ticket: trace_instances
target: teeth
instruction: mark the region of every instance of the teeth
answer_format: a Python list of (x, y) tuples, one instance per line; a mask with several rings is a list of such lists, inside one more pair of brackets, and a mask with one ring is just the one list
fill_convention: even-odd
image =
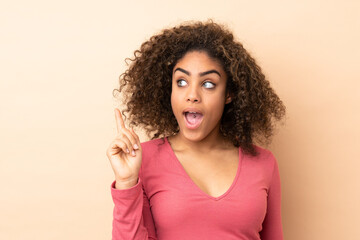
[(184, 112), (184, 114), (188, 113), (192, 114), (190, 113), (195, 114), (199, 114), (201, 113), (191, 111), (188, 111)]

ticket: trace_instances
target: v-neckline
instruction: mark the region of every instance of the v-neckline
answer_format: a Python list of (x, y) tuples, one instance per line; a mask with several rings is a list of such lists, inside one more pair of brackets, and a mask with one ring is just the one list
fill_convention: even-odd
[(180, 168), (183, 173), (184, 174), (185, 174), (187, 180), (203, 195), (213, 200), (217, 201), (223, 198), (229, 194), (236, 184), (240, 174), (242, 163), (242, 155), (240, 147), (239, 146), (238, 153), (239, 151), (238, 158), (238, 165), (236, 174), (234, 179), (230, 187), (221, 195), (217, 197), (212, 196), (204, 192), (191, 178), (185, 170), (175, 153), (171, 146), (170, 142), (169, 142), (167, 137), (165, 137), (165, 141), (172, 156), (172, 158)]

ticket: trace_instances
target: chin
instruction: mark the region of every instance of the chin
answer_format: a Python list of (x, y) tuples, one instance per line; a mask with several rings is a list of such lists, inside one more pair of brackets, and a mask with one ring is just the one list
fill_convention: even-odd
[(192, 132), (183, 132), (181, 133), (183, 137), (190, 141), (196, 142), (200, 142), (201, 141), (205, 138), (207, 137), (203, 135), (203, 134), (199, 132), (200, 133)]

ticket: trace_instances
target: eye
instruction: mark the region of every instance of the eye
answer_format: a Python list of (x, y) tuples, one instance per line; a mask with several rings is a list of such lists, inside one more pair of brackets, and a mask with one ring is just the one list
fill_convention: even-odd
[(178, 80), (177, 81), (177, 85), (180, 87), (182, 87), (186, 85), (187, 84), (185, 80), (184, 79), (180, 79)]
[(205, 81), (203, 85), (206, 86), (204, 87), (210, 89), (215, 88), (215, 84), (211, 82), (207, 81), (206, 83)]

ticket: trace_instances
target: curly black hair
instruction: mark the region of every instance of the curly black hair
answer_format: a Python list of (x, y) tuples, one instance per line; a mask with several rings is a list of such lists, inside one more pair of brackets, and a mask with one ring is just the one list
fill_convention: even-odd
[(121, 112), (126, 119), (125, 113), (129, 114), (130, 127), (135, 126), (144, 128), (148, 136), (152, 139), (176, 134), (180, 130), (171, 106), (172, 72), (177, 62), (187, 53), (191, 51), (204, 51), (212, 58), (220, 61), (228, 77), (226, 83), (226, 91), (230, 94), (232, 101), (225, 106), (221, 121), (220, 133), (237, 147), (240, 147), (245, 154), (257, 155), (254, 145), (255, 140), (267, 144), (272, 136), (274, 128), (274, 120), (280, 121), (285, 116), (285, 107), (270, 85), (259, 67), (240, 42), (235, 40), (233, 34), (224, 26), (209, 20), (205, 22), (186, 22), (172, 28), (162, 30), (159, 34), (153, 36), (142, 44), (139, 50), (135, 50), (133, 59), (126, 58), (131, 61), (128, 68), (119, 78), (120, 88), (114, 90), (123, 94), (123, 102), (127, 108)]

